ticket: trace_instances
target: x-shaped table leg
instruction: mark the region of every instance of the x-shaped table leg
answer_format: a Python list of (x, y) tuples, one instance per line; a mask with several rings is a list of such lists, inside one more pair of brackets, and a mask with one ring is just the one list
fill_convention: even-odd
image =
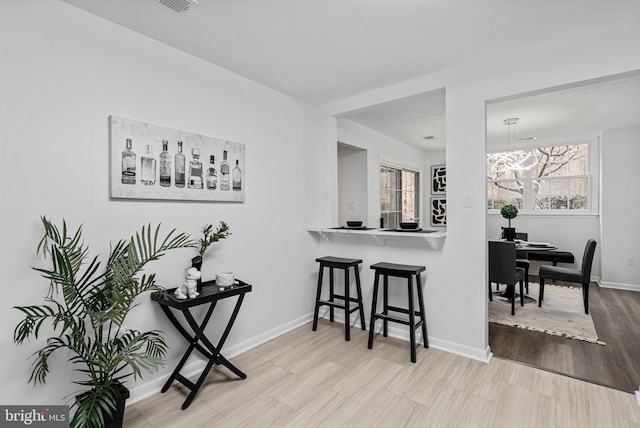
[[(160, 306), (170, 321), (178, 331), (190, 344), (177, 366), (163, 387), (161, 392), (166, 392), (174, 380), (178, 380), (191, 391), (182, 406), (183, 411), (188, 407), (202, 385), (211, 368), (216, 364), (225, 366), (240, 378), (244, 380), (247, 376), (223, 356), (220, 352), (227, 338), (234, 323), (245, 295), (241, 294), (238, 298), (234, 310), (220, 339), (215, 346), (205, 335), (204, 331), (210, 319), (216, 304), (216, 300), (211, 303), (203, 320), (199, 325), (187, 307), (181, 310), (187, 322), (195, 335), (191, 335), (182, 325), (175, 316), (168, 306)], [(199, 377), (195, 384), (180, 374), (181, 370), (195, 348), (209, 360), (205, 368)]]

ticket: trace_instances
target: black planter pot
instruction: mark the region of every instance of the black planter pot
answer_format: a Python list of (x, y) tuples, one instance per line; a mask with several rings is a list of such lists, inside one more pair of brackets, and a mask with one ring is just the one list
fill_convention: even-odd
[(122, 385), (120, 387), (121, 391), (119, 396), (116, 402), (117, 406), (115, 412), (109, 417), (105, 417), (105, 428), (122, 428), (123, 426), (124, 413), (125, 413), (126, 400), (130, 397), (130, 393), (128, 389)]
[[(105, 425), (104, 423), (104, 428), (123, 428), (124, 412), (125, 414), (126, 401), (130, 396), (130, 392), (123, 384), (118, 384), (119, 395), (116, 399), (116, 408), (112, 414), (108, 414), (108, 412), (102, 409)], [(87, 392), (75, 398), (80, 402), (84, 396), (92, 392)]]
[[(201, 269), (203, 260), (201, 256), (197, 256), (192, 259), (192, 267), (196, 268), (197, 270), (201, 272)], [(200, 292), (202, 291), (202, 280), (198, 278), (197, 283), (197, 291)]]
[(507, 241), (514, 241), (514, 240), (516, 236), (516, 229), (514, 228), (504, 228), (504, 236)]

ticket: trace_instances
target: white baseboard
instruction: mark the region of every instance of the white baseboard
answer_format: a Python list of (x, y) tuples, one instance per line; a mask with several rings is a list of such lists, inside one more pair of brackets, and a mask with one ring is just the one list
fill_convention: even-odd
[[(313, 314), (308, 314), (295, 320), (289, 322), (232, 346), (224, 347), (224, 354), (226, 358), (231, 358), (249, 350), (305, 324), (309, 323), (313, 319)], [(130, 397), (127, 401), (127, 405), (133, 404), (147, 397), (159, 392), (169, 377), (171, 373), (147, 381), (137, 385), (130, 389)], [(187, 378), (197, 377), (201, 374), (206, 365), (206, 360), (198, 354), (194, 353), (192, 358), (197, 360), (184, 366), (180, 373)]]
[(599, 284), (600, 287), (605, 288), (616, 289), (628, 291), (639, 291), (640, 293), (640, 285), (636, 284), (632, 284), (620, 283), (604, 281), (600, 281)]
[[(483, 362), (489, 363), (493, 356), (488, 346), (484, 349), (479, 349), (429, 336), (429, 346), (434, 348)], [(388, 334), (392, 337), (408, 341), (410, 340), (409, 332), (407, 328), (398, 327), (390, 323), (388, 327)], [(335, 321), (344, 324), (344, 314), (336, 313), (334, 317)], [(416, 331), (416, 343), (422, 344), (422, 335), (420, 330)], [(352, 318), (352, 327), (356, 327), (360, 326), (359, 318)], [(377, 333), (382, 334), (382, 323), (378, 323), (376, 330)], [(325, 314), (320, 314), (321, 318), (328, 319), (328, 308)]]
[[(468, 358), (487, 363), (489, 363), (493, 355), (490, 351), (489, 347), (482, 349), (472, 348), (464, 345), (429, 336), (429, 347), (441, 350)], [(409, 331), (405, 328), (389, 325), (388, 330), (389, 336), (408, 341), (410, 340)], [(419, 329), (416, 333), (416, 343), (422, 344), (422, 335)], [(375, 329), (377, 333), (382, 334), (382, 325), (380, 322), (380, 327)]]
[[(628, 291), (640, 291), (640, 285), (638, 284), (617, 283), (617, 282), (602, 281), (600, 277), (592, 276), (591, 279), (592, 282), (596, 282), (601, 288), (606, 288), (623, 290)], [(533, 274), (537, 276), (537, 273)]]

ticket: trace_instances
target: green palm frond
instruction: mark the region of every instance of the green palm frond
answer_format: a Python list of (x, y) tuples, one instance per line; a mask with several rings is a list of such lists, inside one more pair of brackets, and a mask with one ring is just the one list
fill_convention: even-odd
[(137, 277), (148, 262), (158, 259), (169, 250), (186, 247), (192, 247), (196, 244), (185, 234), (176, 234), (175, 229), (169, 232), (162, 241), (158, 240), (160, 225), (153, 230), (151, 226), (147, 225), (126, 243), (121, 242), (112, 250), (107, 269), (109, 278), (113, 278), (112, 283), (113, 287), (104, 291), (108, 294), (104, 296), (111, 305), (103, 312), (106, 318), (120, 327), (124, 321), (124, 317), (131, 309), (137, 296), (148, 291), (156, 291), (160, 289), (156, 284), (154, 275), (143, 275), (139, 280)]
[(47, 345), (33, 355), (37, 356), (34, 362), (32, 371), (29, 382), (40, 383), (45, 383), (46, 377), (49, 371), (48, 359), (57, 350), (68, 347), (68, 346), (63, 337), (52, 337), (47, 340)]
[(135, 330), (130, 330), (113, 341), (112, 345), (117, 352), (118, 359), (114, 362), (119, 366), (123, 364), (132, 368), (134, 378), (142, 377), (142, 370), (151, 371), (161, 367), (165, 362), (164, 358), (168, 347), (159, 331), (140, 332)]
[(81, 274), (81, 270), (88, 256), (88, 249), (82, 241), (82, 225), (77, 229), (73, 236), (69, 236), (66, 222), (63, 222), (62, 232), (52, 223), (46, 217), (42, 217), (45, 233), (38, 247), (38, 253), (42, 252), (45, 257), (49, 254), (53, 265), (51, 269), (33, 268), (50, 281), (49, 298), (55, 300), (56, 296), (61, 294), (68, 313), (81, 316), (88, 306), (88, 300), (95, 287), (100, 281), (100, 275), (96, 274), (100, 264), (96, 256)]
[(41, 327), (44, 321), (55, 316), (55, 311), (51, 307), (44, 305), (39, 306), (32, 306), (18, 307), (16, 308), (24, 313), (25, 317), (16, 327), (14, 331), (14, 341), (19, 344), (32, 335), (37, 339), (40, 327)]
[(82, 225), (77, 229), (73, 236), (69, 236), (66, 223), (63, 219), (62, 234), (59, 230), (58, 227), (46, 218), (46, 216), (42, 216), (41, 220), (45, 229), (45, 233), (38, 246), (37, 251), (38, 255), (42, 252), (46, 259), (51, 242), (62, 248), (70, 255), (73, 260), (81, 260), (87, 251), (82, 241)]

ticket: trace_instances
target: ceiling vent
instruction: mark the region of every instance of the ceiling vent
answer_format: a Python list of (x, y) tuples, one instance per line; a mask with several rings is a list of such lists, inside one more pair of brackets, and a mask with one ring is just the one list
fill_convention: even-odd
[(162, 5), (167, 7), (177, 13), (182, 13), (188, 11), (191, 3), (189, 0), (154, 0), (158, 3)]

